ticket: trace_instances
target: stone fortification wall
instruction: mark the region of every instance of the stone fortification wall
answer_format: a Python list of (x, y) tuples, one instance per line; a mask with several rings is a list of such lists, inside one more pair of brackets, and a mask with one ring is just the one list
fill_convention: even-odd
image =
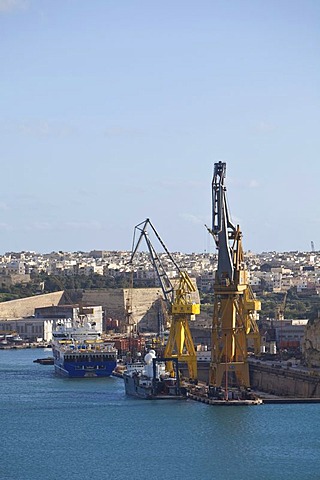
[(0, 280), (1, 284), (8, 286), (14, 285), (18, 283), (26, 283), (30, 282), (30, 274), (10, 274), (6, 275), (0, 275)]
[[(111, 318), (119, 320), (121, 326), (126, 325), (127, 312), (130, 308), (132, 313), (130, 322), (138, 325), (140, 331), (150, 331), (157, 332), (158, 328), (159, 314), (163, 313), (160, 299), (162, 295), (161, 287), (155, 288), (112, 289), (80, 290), (73, 292), (72, 299), (74, 303), (82, 303), (83, 305), (98, 306), (102, 306), (106, 318)], [(40, 295), (12, 301), (0, 303), (0, 318), (7, 319), (19, 318), (34, 315), (35, 308), (40, 307), (63, 305), (71, 302), (71, 292), (66, 296), (63, 291)]]
[(158, 314), (158, 310), (154, 305), (161, 295), (161, 290), (158, 288), (146, 288), (120, 289), (112, 289), (84, 290), (82, 297), (82, 303), (90, 305), (101, 305), (105, 313), (105, 317), (119, 320), (123, 326), (126, 320), (127, 309), (131, 307), (132, 313), (131, 317), (133, 322), (139, 325), (139, 329), (144, 330), (157, 331)]
[(158, 320), (161, 307), (159, 300), (162, 296), (162, 291), (158, 288), (148, 288), (146, 289), (125, 289), (124, 293), (126, 300), (130, 305), (130, 297), (131, 299), (133, 321), (139, 325), (139, 331), (151, 331), (158, 332)]
[[(300, 372), (284, 368), (278, 369), (274, 367), (266, 365), (258, 365), (249, 363), (250, 377), (250, 383), (252, 388), (262, 392), (269, 393), (279, 396), (306, 398), (320, 398), (320, 376), (315, 372)], [(198, 377), (200, 381), (208, 382), (209, 376), (209, 362), (198, 362)], [(187, 374), (187, 368), (183, 372)]]
[(304, 341), (302, 347), (302, 351), (306, 364), (310, 367), (320, 367), (320, 319), (316, 319), (313, 323), (308, 323), (306, 328)]
[(38, 307), (55, 306), (63, 303), (63, 291), (57, 292), (30, 297), (22, 299), (13, 300), (5, 302), (0, 302), (0, 319), (10, 319), (26, 317), (34, 315), (34, 310)]
[(264, 365), (254, 365), (250, 364), (250, 380), (252, 388), (269, 393), (281, 396), (311, 398), (320, 398), (320, 376), (315, 372), (309, 372), (295, 371), (291, 369), (280, 368)]
[(125, 304), (124, 300), (123, 289), (102, 289), (84, 290), (82, 294), (82, 301), (84, 305), (101, 305), (107, 319), (108, 317), (121, 320), (125, 318)]

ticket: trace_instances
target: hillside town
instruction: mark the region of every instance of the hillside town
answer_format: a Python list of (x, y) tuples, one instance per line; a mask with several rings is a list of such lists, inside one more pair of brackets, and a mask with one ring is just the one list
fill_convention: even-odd
[[(0, 285), (4, 292), (9, 286), (28, 284), (34, 278), (45, 274), (51, 278), (60, 279), (78, 276), (90, 277), (95, 276), (121, 280), (124, 286), (131, 286), (133, 293), (124, 288), (118, 288), (116, 293), (88, 290), (82, 295), (80, 300), (99, 312), (95, 320), (102, 330), (123, 332), (127, 330), (128, 298), (134, 305), (134, 311), (130, 318), (140, 332), (156, 331), (159, 312), (162, 307), (159, 303), (160, 283), (148, 252), (138, 252), (131, 263), (131, 251), (109, 251), (95, 250), (90, 252), (53, 252), (46, 254), (31, 252), (8, 252), (0, 257)], [(290, 312), (284, 312), (287, 293), (293, 290), (297, 297), (312, 298), (317, 309), (317, 299), (320, 289), (320, 252), (296, 252), (264, 252), (258, 255), (248, 251), (245, 255), (251, 288), (258, 297), (262, 295), (276, 295), (278, 304), (273, 308), (269, 317), (261, 314), (259, 323), (262, 336), (262, 350), (268, 352), (275, 351), (279, 348), (300, 351), (306, 343), (305, 333), (308, 322), (306, 312), (301, 311), (298, 316), (290, 317)], [(3, 332), (11, 330), (18, 332), (21, 337), (33, 341), (40, 339), (50, 341), (52, 328), (56, 318), (66, 316), (76, 317), (77, 313), (73, 307), (72, 312), (63, 313), (61, 303), (70, 304), (77, 303), (77, 299), (68, 297), (62, 302), (61, 295), (57, 299), (52, 296), (41, 295), (44, 282), (40, 282), (37, 303), (33, 300), (27, 303), (31, 305), (28, 309), (15, 306), (6, 309), (6, 304), (11, 305), (19, 300), (1, 303), (0, 328)], [(212, 307), (205, 302), (206, 296), (213, 294), (215, 272), (217, 268), (217, 255), (212, 253), (188, 253), (176, 252), (171, 254), (180, 269), (187, 272), (194, 281), (203, 300), (200, 313), (190, 326), (196, 343), (210, 349), (210, 330), (212, 322)], [(172, 279), (179, 274), (166, 253), (159, 253), (162, 265), (168, 277)], [(313, 346), (317, 336), (310, 327)]]
[[(54, 276), (97, 275), (116, 278), (133, 275), (134, 286), (147, 286), (156, 284), (157, 278), (150, 256), (147, 252), (139, 252), (130, 264), (131, 251), (111, 251), (95, 250), (90, 252), (53, 252), (44, 254), (33, 252), (8, 252), (0, 256), (0, 285), (4, 286), (29, 282), (32, 275), (43, 273)], [(276, 293), (285, 292), (295, 286), (297, 293), (308, 295), (318, 295), (320, 287), (320, 252), (264, 252), (257, 254), (249, 251), (245, 254), (250, 284), (255, 292), (267, 291)], [(213, 290), (214, 274), (217, 267), (217, 255), (212, 253), (191, 253), (173, 252), (172, 256), (181, 269), (197, 280), (197, 285), (200, 292), (209, 292)], [(178, 275), (175, 267), (165, 253), (160, 253), (161, 262), (169, 278), (173, 278)]]

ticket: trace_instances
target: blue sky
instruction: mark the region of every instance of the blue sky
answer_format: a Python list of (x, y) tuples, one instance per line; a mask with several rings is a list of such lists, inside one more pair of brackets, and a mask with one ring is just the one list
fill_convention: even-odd
[(1, 171), (0, 210), (0, 252), (30, 250), (41, 252), (101, 249), (130, 251), (134, 226), (149, 217), (171, 251), (198, 252), (216, 250), (203, 224), (211, 224), (211, 183), (214, 163), (220, 160), (227, 162), (227, 191), (232, 219), (243, 230), (244, 248), (258, 253), (264, 251), (311, 250), (311, 240), (320, 251), (320, 133), (320, 2), (316, 0), (161, 0), (0, 0), (0, 149)]

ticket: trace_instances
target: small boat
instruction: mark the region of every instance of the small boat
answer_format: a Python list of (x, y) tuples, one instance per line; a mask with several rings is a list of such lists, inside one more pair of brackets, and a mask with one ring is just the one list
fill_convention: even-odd
[[(146, 399), (185, 399), (187, 394), (186, 388), (181, 385), (178, 368), (178, 362), (177, 358), (156, 358), (155, 350), (151, 350), (144, 356), (144, 362), (140, 362), (127, 364), (126, 369), (123, 373), (124, 382), (126, 394), (136, 397)], [(165, 362), (170, 361), (175, 364), (175, 376), (173, 377), (166, 371)]]
[(23, 339), (21, 338), (19, 334), (18, 335), (14, 335), (12, 339), (14, 343), (18, 343), (19, 344), (23, 343)]
[(114, 376), (119, 378), (123, 378), (123, 372), (125, 371), (126, 367), (126, 366), (119, 363), (114, 370), (112, 374)]
[(112, 374), (117, 364), (117, 350), (112, 342), (104, 341), (101, 337), (101, 332), (96, 331), (94, 325), (81, 318), (78, 322), (74, 323), (70, 320), (63, 324), (59, 324), (57, 330), (53, 332), (52, 348), (54, 361), (55, 372), (60, 375), (72, 378), (107, 377)]
[(54, 358), (52, 357), (49, 357), (45, 358), (40, 358), (33, 361), (33, 363), (38, 363), (42, 365), (53, 365), (54, 363)]

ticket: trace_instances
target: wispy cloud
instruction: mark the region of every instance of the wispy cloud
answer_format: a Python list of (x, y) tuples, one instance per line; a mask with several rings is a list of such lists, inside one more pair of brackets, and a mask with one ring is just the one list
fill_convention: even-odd
[(46, 231), (61, 230), (66, 231), (71, 229), (76, 230), (96, 230), (94, 231), (100, 230), (103, 228), (100, 222), (93, 221), (89, 222), (57, 222), (56, 221), (50, 222), (43, 221), (45, 222), (40, 221), (38, 222), (29, 223), (26, 228), (27, 230), (42, 231)]
[(0, 210), (3, 211), (8, 211), (9, 209), (9, 208), (8, 204), (2, 201), (0, 201)]
[(6, 133), (17, 135), (17, 134), (25, 136), (36, 137), (68, 137), (77, 132), (77, 128), (71, 125), (65, 123), (58, 120), (38, 119), (30, 119), (18, 121), (9, 120), (4, 118), (0, 120), (0, 131)]
[(142, 135), (143, 131), (139, 129), (135, 128), (130, 128), (117, 126), (113, 126), (105, 129), (104, 130), (104, 135), (108, 137), (130, 136)]
[(198, 225), (203, 225), (206, 223), (204, 219), (201, 217), (197, 216), (193, 214), (188, 213), (184, 213), (180, 215), (183, 219), (190, 223)]
[(37, 222), (33, 224), (32, 227), (33, 230), (42, 231), (54, 230), (55, 228), (55, 227), (52, 223), (48, 222)]
[[(59, 198), (48, 195), (44, 197), (42, 193), (39, 192), (34, 194), (30, 193), (12, 195), (10, 199), (10, 207), (7, 209), (18, 211), (25, 211), (26, 209), (35, 214), (35, 212), (41, 212), (44, 208), (48, 214), (48, 212), (56, 211), (60, 212), (61, 205), (61, 201)], [(68, 199), (68, 204), (70, 204), (72, 200)]]
[(183, 180), (169, 179), (165, 179), (167, 180), (161, 180), (156, 183), (156, 186), (159, 186), (163, 188), (170, 189), (178, 189), (176, 188), (191, 189), (202, 188), (208, 185), (206, 183), (202, 181), (190, 180), (187, 181)]
[(263, 134), (267, 134), (272, 133), (276, 130), (276, 126), (275, 125), (265, 121), (261, 121), (255, 126), (254, 130), (256, 133)]
[(12, 226), (6, 223), (0, 222), (0, 231), (8, 231), (12, 230)]
[(253, 189), (261, 187), (259, 181), (253, 178), (251, 179), (246, 180), (234, 178), (235, 177), (230, 177), (228, 180), (228, 184), (243, 189)]
[(260, 186), (258, 181), (254, 179), (251, 179), (249, 182), (248, 186), (250, 187), (248, 188), (258, 188)]
[(35, 136), (46, 137), (50, 136), (55, 137), (65, 137), (69, 136), (75, 132), (75, 128), (69, 125), (60, 122), (48, 120), (44, 120), (34, 121), (28, 120), (30, 121), (25, 121), (19, 124), (18, 128), (21, 133), (28, 136)]
[(103, 227), (102, 226), (100, 222), (93, 221), (91, 222), (69, 222), (65, 223), (65, 228), (79, 229), (82, 230), (99, 230)]
[(0, 13), (10, 13), (19, 10), (26, 10), (28, 6), (28, 2), (25, 0), (0, 0)]
[(126, 184), (125, 186), (124, 193), (130, 195), (144, 195), (149, 190), (146, 188), (142, 185), (134, 185), (136, 184), (129, 185), (131, 184)]

